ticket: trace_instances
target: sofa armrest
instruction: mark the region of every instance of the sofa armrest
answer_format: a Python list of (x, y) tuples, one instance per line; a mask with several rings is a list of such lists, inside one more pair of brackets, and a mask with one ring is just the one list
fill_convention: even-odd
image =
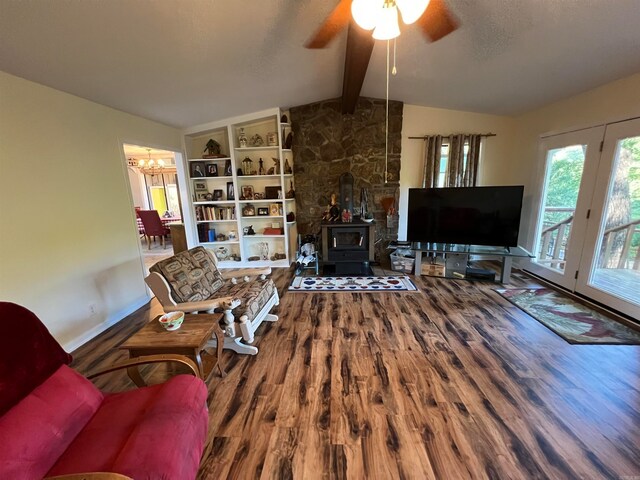
[(202, 379), (202, 375), (199, 368), (194, 361), (187, 357), (182, 355), (168, 354), (163, 354), (161, 355), (153, 355), (138, 357), (123, 361), (101, 370), (99, 370), (87, 376), (90, 380), (99, 376), (119, 370), (138, 366), (147, 364), (171, 362), (179, 363), (188, 366), (195, 377)]
[(219, 270), (222, 278), (226, 280), (236, 278), (251, 277), (264, 275), (268, 275), (272, 273), (271, 267), (258, 267), (254, 268), (241, 268), (223, 269)]
[(212, 311), (217, 308), (225, 309), (225, 307), (231, 306), (231, 309), (235, 308), (240, 305), (240, 301), (231, 297), (222, 297), (218, 298), (196, 302), (187, 302), (178, 304), (174, 306), (163, 306), (164, 311), (167, 313), (174, 311), (180, 311), (188, 313), (203, 311)]
[(89, 473), (70, 474), (47, 477), (43, 480), (133, 480), (132, 478), (127, 476), (115, 473), (99, 472), (87, 472)]

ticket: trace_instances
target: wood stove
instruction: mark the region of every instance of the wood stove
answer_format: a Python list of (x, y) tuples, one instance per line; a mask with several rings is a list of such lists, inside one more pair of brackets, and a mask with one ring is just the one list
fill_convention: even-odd
[(369, 263), (374, 261), (374, 251), (375, 229), (374, 223), (369, 223), (359, 220), (349, 223), (339, 223), (325, 222), (321, 223), (322, 233), (323, 273), (362, 275), (370, 275)]

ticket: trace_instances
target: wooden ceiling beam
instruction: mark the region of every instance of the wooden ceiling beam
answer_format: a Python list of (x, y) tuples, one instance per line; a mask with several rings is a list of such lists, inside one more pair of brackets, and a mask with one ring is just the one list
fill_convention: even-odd
[(353, 114), (359, 97), (372, 53), (375, 41), (372, 37), (371, 32), (361, 28), (351, 21), (349, 25), (345, 58), (342, 99), (342, 114)]

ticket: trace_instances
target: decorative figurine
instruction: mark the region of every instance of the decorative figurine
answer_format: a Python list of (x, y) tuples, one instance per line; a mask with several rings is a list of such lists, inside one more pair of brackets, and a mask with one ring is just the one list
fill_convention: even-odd
[(293, 136), (292, 132), (289, 132), (287, 136), (284, 144), (284, 148), (287, 149), (291, 149), (292, 147), (293, 140)]
[(259, 166), (258, 175), (265, 175), (265, 170), (263, 164), (263, 160), (261, 157), (259, 160)]
[(284, 170), (284, 174), (292, 174), (293, 172), (292, 167), (291, 167), (287, 158), (285, 158)]
[(207, 155), (204, 155), (203, 158), (214, 158), (220, 155), (221, 151), (221, 145), (216, 141), (212, 139), (209, 139), (205, 146), (205, 148), (202, 152), (207, 152)]
[(274, 162), (274, 173), (275, 175), (279, 175), (280, 173), (280, 163), (278, 158), (272, 157), (272, 159)]
[(288, 118), (286, 114), (283, 114), (281, 117), (280, 122), (283, 123), (288, 123)]
[(263, 139), (259, 134), (256, 134), (251, 137), (250, 142), (249, 142), (251, 146), (256, 147), (262, 146), (264, 144), (264, 140)]
[(246, 135), (244, 131), (244, 128), (240, 128), (240, 131), (238, 139), (240, 148), (246, 148), (247, 146), (247, 139)]
[(287, 192), (286, 197), (287, 198), (295, 198), (295, 191), (293, 185), (293, 181), (291, 181), (290, 184), (290, 190)]
[(253, 225), (250, 225), (247, 230), (246, 236), (247, 235), (255, 235), (255, 232), (253, 228)]
[(340, 210), (337, 205), (336, 198), (336, 193), (332, 193), (330, 203), (327, 208), (323, 215), (323, 220), (330, 222), (337, 222), (340, 218)]
[(351, 212), (345, 209), (344, 208), (342, 212), (341, 219), (342, 223), (351, 223), (352, 221), (352, 216)]
[(251, 175), (253, 161), (248, 157), (244, 157), (246, 158), (242, 160), (242, 170), (244, 175)]

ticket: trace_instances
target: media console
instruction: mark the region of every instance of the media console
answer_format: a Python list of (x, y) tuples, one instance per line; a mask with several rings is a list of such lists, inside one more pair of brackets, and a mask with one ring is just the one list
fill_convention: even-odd
[(482, 269), (472, 269), (467, 266), (470, 254), (492, 258), (500, 258), (502, 265), (500, 275), (500, 283), (509, 283), (513, 258), (534, 258), (531, 254), (521, 247), (505, 247), (487, 246), (414, 242), (408, 247), (415, 253), (415, 265), (414, 272), (416, 276), (422, 274), (422, 257), (425, 252), (436, 262), (440, 261), (444, 269), (444, 278), (473, 278), (480, 279), (484, 276)]

